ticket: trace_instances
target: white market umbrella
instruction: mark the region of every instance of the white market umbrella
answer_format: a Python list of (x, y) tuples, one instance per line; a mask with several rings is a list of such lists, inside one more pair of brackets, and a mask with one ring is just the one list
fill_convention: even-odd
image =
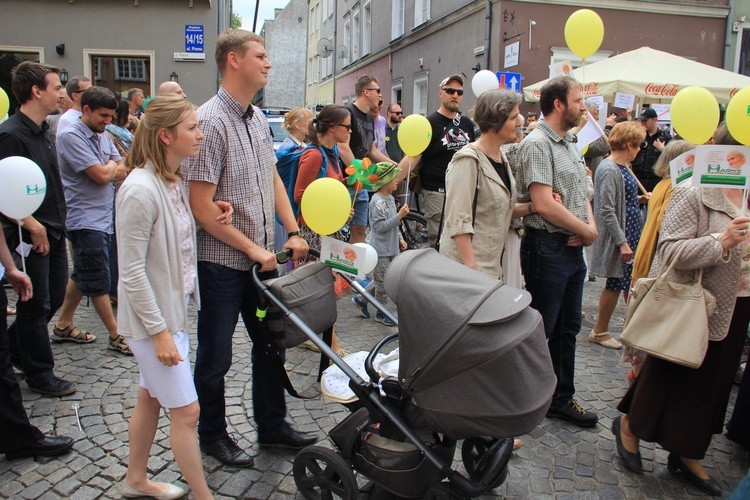
[[(750, 85), (750, 77), (693, 61), (686, 58), (646, 47), (620, 54), (574, 70), (571, 74), (575, 79), (584, 83), (584, 92), (586, 96), (602, 95), (611, 95), (617, 92), (634, 95), (640, 98), (641, 102), (652, 102), (671, 101), (678, 91), (689, 86), (700, 86), (710, 91), (720, 103), (728, 103), (733, 95), (741, 89)], [(525, 101), (537, 103), (542, 86), (549, 80), (545, 80), (523, 88)]]

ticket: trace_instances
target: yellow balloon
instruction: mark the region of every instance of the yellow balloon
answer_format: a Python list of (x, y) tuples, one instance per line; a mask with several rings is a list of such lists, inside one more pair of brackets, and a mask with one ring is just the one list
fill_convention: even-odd
[(412, 114), (404, 119), (398, 129), (398, 142), (401, 149), (408, 156), (416, 156), (422, 153), (426, 149), (430, 142), (432, 134), (432, 128), (430, 123), (425, 116), (417, 114)]
[(348, 220), (351, 208), (351, 199), (347, 189), (342, 182), (333, 178), (325, 177), (314, 181), (304, 191), (301, 202), (301, 212), (305, 222), (309, 228), (321, 235), (329, 235), (341, 229)]
[(8, 96), (6, 92), (0, 87), (0, 120), (8, 113), (10, 104)]
[(711, 92), (702, 87), (692, 86), (680, 90), (673, 99), (670, 108), (670, 117), (675, 130), (682, 138), (697, 145), (702, 145), (711, 138), (717, 127), (720, 115), (718, 102)]
[(572, 52), (583, 60), (594, 54), (599, 48), (603, 40), (604, 32), (603, 22), (597, 13), (588, 9), (580, 9), (572, 14), (568, 19), (565, 26), (564, 33), (565, 39), (568, 46)]
[(736, 93), (727, 106), (725, 118), (728, 130), (734, 139), (744, 145), (750, 145), (750, 87), (746, 87)]

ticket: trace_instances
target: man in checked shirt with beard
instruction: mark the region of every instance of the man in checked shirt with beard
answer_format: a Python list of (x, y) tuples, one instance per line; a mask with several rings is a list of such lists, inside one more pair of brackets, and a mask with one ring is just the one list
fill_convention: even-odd
[[(586, 109), (581, 96), (580, 83), (569, 77), (558, 77), (549, 81), (541, 90), (540, 106), (544, 119), (520, 144), (518, 150), (517, 184), (519, 201), (532, 201), (536, 212), (524, 218), (524, 234), (521, 245), (521, 262), (527, 290), (532, 296), (531, 306), (542, 314), (557, 385), (547, 417), (565, 419), (583, 427), (593, 427), (599, 418), (595, 413), (585, 410), (573, 399), (576, 337), (580, 331), (582, 300), (586, 266), (583, 256), (583, 247), (592, 244), (598, 235), (591, 207), (586, 196), (587, 181), (585, 167), (575, 144), (575, 136), (568, 131), (576, 126)], [(553, 193), (561, 195), (562, 204), (555, 201)]]

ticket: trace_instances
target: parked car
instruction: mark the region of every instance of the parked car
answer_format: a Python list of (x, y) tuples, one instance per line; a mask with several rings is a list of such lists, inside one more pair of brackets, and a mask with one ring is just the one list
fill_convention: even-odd
[(275, 108), (271, 109), (262, 109), (267, 118), (270, 127), (274, 143), (274, 150), (277, 151), (282, 143), (286, 138), (288, 134), (287, 133), (283, 126), (284, 120), (284, 115), (290, 110), (287, 108)]

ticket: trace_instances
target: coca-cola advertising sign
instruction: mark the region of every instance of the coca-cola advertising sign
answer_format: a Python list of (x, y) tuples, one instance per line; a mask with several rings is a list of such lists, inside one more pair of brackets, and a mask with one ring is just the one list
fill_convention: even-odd
[(662, 97), (674, 97), (677, 93), (679, 89), (679, 84), (668, 83), (664, 84), (657, 84), (650, 82), (645, 87), (645, 91), (644, 91), (646, 95)]
[(599, 93), (599, 86), (598, 82), (590, 82), (590, 83), (583, 85), (581, 91), (583, 95), (588, 96), (598, 95)]

